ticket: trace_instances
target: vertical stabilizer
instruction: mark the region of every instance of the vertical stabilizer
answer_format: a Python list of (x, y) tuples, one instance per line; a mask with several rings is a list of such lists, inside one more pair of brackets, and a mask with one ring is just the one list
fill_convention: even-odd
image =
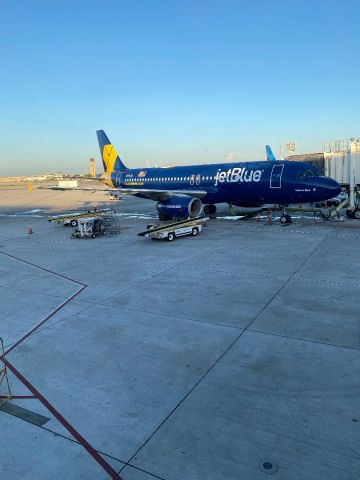
[(98, 140), (100, 151), (105, 173), (110, 175), (113, 171), (117, 171), (121, 172), (127, 170), (127, 167), (123, 163), (118, 155), (116, 150), (111, 143), (103, 130), (96, 131)]
[(276, 159), (274, 155), (270, 146), (268, 145), (266, 145), (266, 149), (267, 161), (272, 161), (272, 162), (276, 161)]

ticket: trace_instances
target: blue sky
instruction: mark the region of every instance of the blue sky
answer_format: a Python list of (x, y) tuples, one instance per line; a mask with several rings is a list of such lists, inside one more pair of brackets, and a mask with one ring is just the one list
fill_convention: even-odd
[(282, 141), (295, 139), (302, 152), (319, 150), (322, 140), (360, 136), (359, 104), (360, 64), (358, 59), (360, 43), (358, 28), (360, 2), (347, 0), (241, 1), (136, 0), (128, 1), (34, 1), (0, 0), (1, 27), (0, 32), (1, 73), (0, 78), (0, 176), (59, 171), (77, 172), (87, 171), (89, 157), (95, 157), (100, 170), (100, 161), (95, 130), (103, 128), (122, 155), (126, 152), (128, 166), (203, 163), (206, 149), (208, 162), (253, 160), (264, 158), (264, 143), (270, 143), (277, 154)]

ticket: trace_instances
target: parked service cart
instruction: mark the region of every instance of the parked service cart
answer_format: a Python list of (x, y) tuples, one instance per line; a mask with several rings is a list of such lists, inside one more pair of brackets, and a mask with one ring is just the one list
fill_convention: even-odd
[(72, 234), (72, 238), (93, 238), (104, 235), (109, 236), (115, 235), (120, 233), (120, 223), (118, 217), (114, 214), (107, 214), (102, 216), (81, 218), (77, 219), (77, 225), (73, 229)]
[(109, 200), (121, 200), (121, 195), (119, 193), (115, 192), (111, 192), (108, 194)]
[(95, 209), (93, 210), (89, 210), (86, 212), (78, 212), (71, 214), (65, 214), (54, 216), (48, 218), (49, 222), (57, 223), (61, 223), (65, 226), (69, 226), (76, 227), (78, 224), (79, 219), (86, 218), (90, 218), (96, 216), (101, 216), (105, 213), (109, 213), (109, 209)]
[(106, 231), (106, 227), (105, 223), (102, 218), (96, 217), (84, 218), (78, 219), (78, 224), (73, 228), (72, 237), (75, 238), (95, 238), (98, 236), (105, 235)]
[(209, 218), (207, 217), (197, 217), (199, 218), (188, 219), (163, 225), (155, 224), (151, 224), (147, 226), (147, 230), (138, 234), (139, 236), (143, 236), (147, 238), (156, 239), (165, 239), (172, 242), (175, 238), (188, 235), (197, 236), (201, 232), (203, 227), (206, 225)]

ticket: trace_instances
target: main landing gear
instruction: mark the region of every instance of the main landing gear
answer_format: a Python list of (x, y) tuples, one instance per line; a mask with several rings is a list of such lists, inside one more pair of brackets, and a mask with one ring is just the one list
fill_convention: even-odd
[(204, 213), (207, 215), (211, 214), (215, 214), (216, 212), (216, 205), (210, 204), (204, 206)]
[(290, 215), (286, 213), (286, 209), (284, 207), (282, 210), (282, 214), (280, 218), (280, 222), (283, 224), (290, 224), (292, 223), (292, 219)]

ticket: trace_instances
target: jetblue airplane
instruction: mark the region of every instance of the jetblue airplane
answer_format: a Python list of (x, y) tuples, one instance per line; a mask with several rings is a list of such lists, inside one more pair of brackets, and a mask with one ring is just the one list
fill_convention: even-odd
[[(322, 176), (317, 168), (307, 163), (291, 161), (277, 161), (269, 146), (266, 145), (267, 161), (180, 166), (157, 168), (130, 169), (125, 166), (103, 130), (98, 130), (97, 135), (105, 173), (100, 176), (99, 180), (123, 194), (128, 194), (156, 201), (160, 220), (179, 218), (198, 217), (204, 210), (205, 214), (216, 213), (216, 203), (224, 203), (244, 207), (258, 207), (265, 204), (278, 204), (284, 207), (289, 204), (318, 202), (334, 197), (340, 193), (341, 187), (335, 180)], [(291, 221), (289, 214), (286, 221)]]

